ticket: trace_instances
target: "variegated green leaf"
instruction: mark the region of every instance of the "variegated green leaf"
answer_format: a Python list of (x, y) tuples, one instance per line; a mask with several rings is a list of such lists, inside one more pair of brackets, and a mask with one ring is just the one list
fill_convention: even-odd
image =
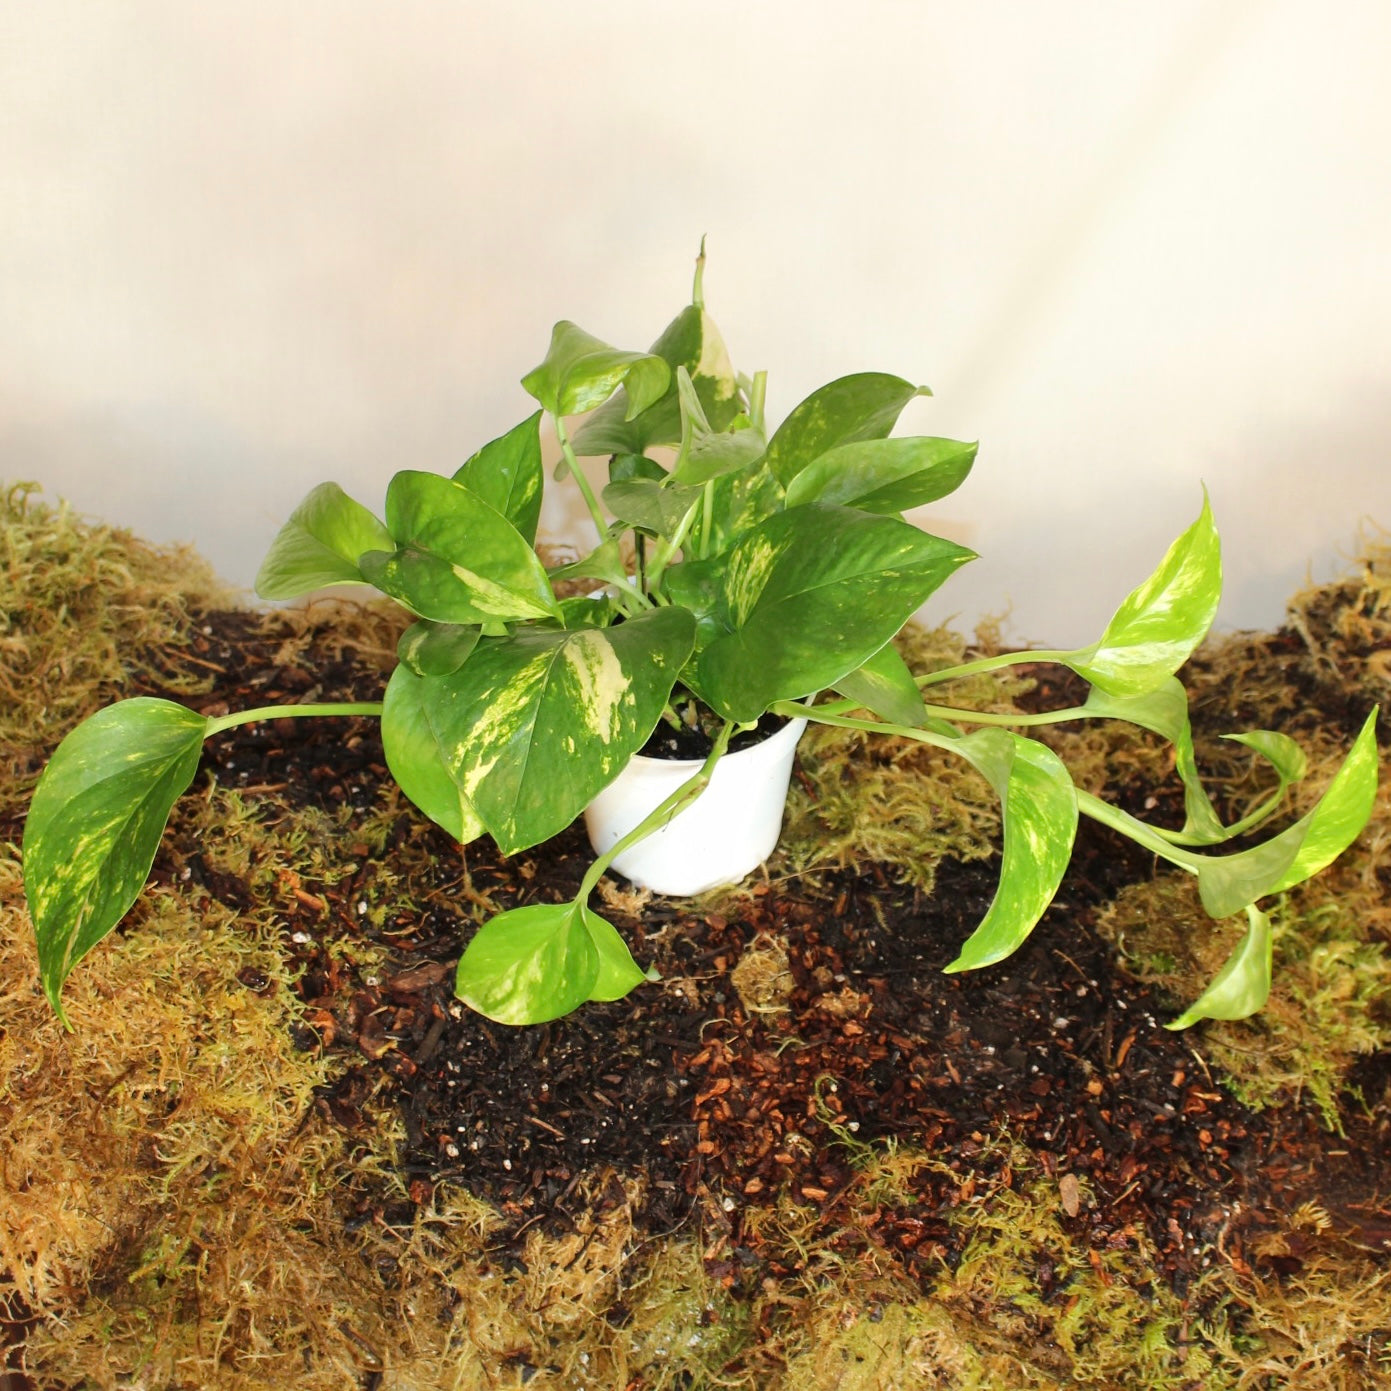
[(787, 486), (787, 507), (792, 507), (815, 501), (845, 505), (876, 513), (895, 514), (935, 501), (957, 489), (969, 474), (978, 445), (934, 437), (909, 437), (897, 439), (872, 439), (840, 446), (819, 456), (797, 474)]
[(534, 543), (542, 504), (544, 476), (540, 438), (540, 411), (506, 433), (485, 445), (453, 475), (453, 481), (460, 483), (508, 518), (529, 545)]
[(498, 1023), (518, 1026), (542, 1023), (563, 1016), (589, 1000), (600, 976), (601, 957), (585, 920), (588, 911), (577, 902), (534, 904), (506, 911), (483, 924), (462, 954), (456, 973), (456, 994), (466, 1005)]
[(417, 676), (436, 676), (447, 675), (461, 667), (476, 646), (482, 630), (476, 625), (459, 625), (420, 620), (407, 629), (398, 641), (397, 652), (398, 660)]
[(702, 694), (723, 717), (742, 722), (754, 720), (776, 700), (800, 698), (838, 682), (885, 645), (929, 595), (974, 553), (891, 517), (874, 516), (857, 510), (814, 504), (774, 515), (738, 541), (723, 564), (721, 622), (728, 631), (709, 642), (699, 658), (697, 677)]
[(1204, 909), (1214, 918), (1228, 917), (1267, 895), (1279, 893), (1313, 876), (1343, 853), (1366, 825), (1373, 809), (1378, 783), (1378, 753), (1375, 738), (1377, 711), (1373, 710), (1336, 774), (1313, 809), (1279, 835), (1253, 848), (1225, 857), (1194, 857)]
[(887, 437), (907, 403), (917, 395), (930, 395), (929, 390), (893, 376), (879, 373), (861, 373), (840, 378), (818, 389), (794, 408), (775, 433), (768, 446), (764, 464), (785, 487), (817, 458), (833, 449), (855, 442)]
[(1272, 982), (1273, 948), (1270, 918), (1254, 906), (1247, 906), (1248, 927), (1243, 937), (1202, 995), (1177, 1018), (1165, 1026), (1172, 1030), (1182, 1030), (1203, 1019), (1234, 1020), (1246, 1018), (1260, 1010), (1267, 1002)]
[(463, 625), (558, 616), (558, 609), (543, 566), (531, 546), (505, 516), (469, 489), (439, 475), (409, 470), (398, 473), (389, 484), (386, 508), (388, 526), (397, 546), (393, 553), (371, 552), (361, 557), (362, 572), (370, 582), (423, 618)]
[(98, 712), (71, 731), (58, 746), (36, 788), (24, 828), (23, 863), (25, 891), (37, 941), (41, 978), (46, 994), (61, 1017), (60, 987), (76, 963), (115, 927), (137, 897), (148, 876), (172, 806), (195, 776), (207, 725), (205, 717), (170, 701), (142, 697), (118, 702)]
[(522, 379), (523, 388), (554, 416), (564, 416), (588, 411), (604, 403), (622, 385), (627, 393), (627, 418), (633, 418), (662, 397), (670, 382), (671, 370), (658, 354), (619, 351), (566, 320), (555, 324), (546, 360)]
[(889, 723), (918, 727), (925, 725), (927, 721), (922, 694), (904, 660), (894, 645), (889, 642), (855, 670), (833, 683), (835, 690)]
[(418, 676), (402, 664), (393, 672), (384, 696), (381, 731), (387, 766), (401, 790), (421, 811), (461, 844), (470, 842), (483, 833), (483, 825), (454, 780), (445, 761), (444, 752), (429, 723), (425, 709), (431, 682), (440, 678)]
[(533, 845), (565, 828), (642, 746), (657, 721), (694, 640), (694, 620), (686, 610), (672, 607), (650, 610), (608, 629), (518, 631), (508, 639), (486, 640), (455, 675), (429, 682), (426, 699), (429, 722), (443, 748), (451, 775), (505, 854)]
[(961, 738), (954, 747), (984, 775), (1001, 799), (1003, 814), (1003, 848), (999, 886), (988, 912), (946, 971), (955, 972), (987, 966), (1008, 956), (1022, 944), (1055, 896), (1070, 860), (1078, 818), (1077, 795), (1064, 763), (1041, 743), (998, 729), (984, 729)]
[[(664, 360), (673, 372), (679, 367), (688, 371), (705, 414), (713, 430), (723, 430), (741, 409), (736, 376), (724, 343), (713, 320), (702, 308), (692, 305), (683, 310), (649, 349)], [(660, 399), (634, 415), (625, 387), (587, 419), (574, 436), (574, 448), (579, 455), (641, 454), (651, 446), (676, 444), (681, 438), (681, 418), (674, 375)]]
[(1199, 518), (1175, 541), (1154, 573), (1125, 599), (1096, 645), (1063, 656), (1062, 660), (1085, 679), (1112, 695), (1141, 695), (1163, 684), (1188, 658), (1209, 629), (1220, 599), (1222, 581), (1219, 539), (1206, 495)]
[(255, 587), (260, 598), (271, 600), (292, 599), (329, 585), (367, 583), (359, 568), (359, 558), (366, 552), (390, 548), (394, 542), (384, 526), (367, 509), (348, 496), (337, 484), (329, 482), (315, 487), (294, 511), (274, 540), (256, 576)]

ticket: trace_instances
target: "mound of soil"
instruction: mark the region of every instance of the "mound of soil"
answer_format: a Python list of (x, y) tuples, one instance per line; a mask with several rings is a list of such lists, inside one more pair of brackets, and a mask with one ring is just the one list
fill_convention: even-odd
[[(1381, 1253), (1391, 1237), (1386, 1056), (1370, 1059), (1356, 1080), (1368, 1105), (1350, 1109), (1346, 1136), (1332, 1136), (1298, 1106), (1255, 1114), (1229, 1096), (1203, 1063), (1200, 1032), (1174, 1035), (1161, 1026), (1173, 1010), (1125, 973), (1093, 928), (1096, 909), (1156, 866), (1132, 844), (1084, 825), (1061, 896), (1017, 956), (966, 977), (941, 974), (994, 895), (994, 865), (943, 864), (930, 898), (896, 884), (880, 867), (764, 884), (714, 910), (610, 890), (604, 910), (663, 981), (541, 1028), (510, 1030), (466, 1011), (452, 996), (453, 968), (484, 902), (497, 909), (572, 897), (590, 856), (577, 830), (506, 860), (484, 839), (463, 852), (403, 802), (388, 839), (430, 868), (417, 893), (390, 887), (371, 858), (344, 882), (297, 885), (285, 930), (310, 1020), (300, 1046), (341, 1055), (344, 1071), (318, 1104), (349, 1133), (392, 1106), (405, 1118), (412, 1198), (425, 1203), (438, 1183), (460, 1184), (502, 1208), (515, 1239), (535, 1222), (563, 1225), (582, 1185), (592, 1194), (594, 1176), (641, 1177), (641, 1220), (654, 1230), (702, 1222), (709, 1268), (734, 1286), (778, 1274), (785, 1257), (764, 1247), (760, 1212), (786, 1196), (814, 1206), (825, 1245), (875, 1244), (922, 1271), (957, 1258), (951, 1211), (984, 1183), (1009, 1183), (1007, 1138), (1056, 1178), (1064, 1216), (1097, 1247), (1146, 1235), (1166, 1276), (1180, 1289), (1215, 1250), (1231, 1262), (1297, 1271), (1298, 1248), (1261, 1257), (1254, 1237), (1302, 1203), (1317, 1203), (1353, 1243)], [(235, 729), (207, 747), (207, 769), (222, 785), (327, 807), (380, 808), (393, 794), (374, 721), (287, 720)], [(210, 613), (201, 620), (198, 659), (218, 675), (207, 711), (303, 699), (317, 686), (336, 699), (376, 699), (383, 675), (351, 654), (314, 661), (313, 674), (279, 658), (283, 646), (250, 614)], [(847, 1225), (843, 1206), (860, 1184), (865, 1146), (890, 1139), (927, 1153), (897, 1194)], [(249, 888), (173, 837), (159, 855), (156, 874), (188, 880), (222, 902), (244, 904)], [(369, 979), (344, 966), (332, 942), (369, 936), (390, 953), (391, 968)], [(371, 914), (387, 895), (430, 906)]]

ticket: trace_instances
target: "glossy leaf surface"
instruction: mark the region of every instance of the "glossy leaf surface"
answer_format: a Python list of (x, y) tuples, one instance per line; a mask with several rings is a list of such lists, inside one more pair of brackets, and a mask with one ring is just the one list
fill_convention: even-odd
[(852, 506), (875, 513), (896, 514), (937, 500), (955, 490), (967, 478), (979, 447), (975, 444), (934, 437), (909, 437), (898, 439), (874, 439), (843, 445), (822, 454), (798, 473), (787, 486), (787, 507), (792, 507), (815, 501)]
[(929, 391), (900, 378), (882, 373), (860, 373), (840, 378), (815, 391), (790, 412), (769, 443), (764, 463), (785, 487), (817, 458), (831, 450), (854, 442), (888, 437), (908, 401)]
[(1206, 497), (1199, 518), (1174, 542), (1153, 574), (1128, 596), (1112, 618), (1098, 644), (1069, 655), (1065, 662), (1083, 677), (1111, 695), (1141, 695), (1160, 686), (1177, 671), (1207, 633), (1217, 609), (1222, 582), (1219, 538)]
[(893, 518), (817, 504), (776, 514), (735, 544), (723, 569), (721, 621), (727, 630), (703, 648), (697, 671), (702, 694), (724, 718), (746, 722), (757, 718), (774, 700), (799, 698), (838, 682), (885, 645), (926, 598), (974, 553)]
[(1184, 1029), (1203, 1019), (1234, 1020), (1246, 1018), (1260, 1010), (1268, 999), (1273, 975), (1273, 945), (1270, 919), (1266, 914), (1253, 906), (1247, 906), (1248, 927), (1243, 937), (1202, 995), (1177, 1018), (1165, 1026), (1172, 1030)]
[(477, 625), (459, 625), (420, 620), (406, 630), (398, 641), (397, 652), (398, 660), (417, 676), (440, 676), (450, 674), (462, 666), (477, 645), (482, 631)]
[(1077, 795), (1064, 763), (1044, 745), (1002, 730), (985, 728), (960, 739), (954, 748), (985, 776), (1001, 800), (1003, 815), (1003, 847), (999, 886), (987, 914), (946, 970), (956, 972), (986, 966), (1011, 954), (1023, 943), (1055, 896), (1070, 861), (1078, 818)]
[(584, 922), (599, 957), (599, 970), (588, 996), (590, 1000), (599, 1002), (615, 1000), (623, 997), (650, 977), (635, 962), (627, 945), (616, 929), (603, 918), (586, 908)]
[(671, 372), (667, 363), (657, 354), (621, 351), (598, 339), (566, 320), (555, 324), (546, 359), (523, 378), (522, 385), (551, 415), (564, 416), (588, 411), (602, 404), (622, 385), (626, 391), (626, 416), (631, 419), (663, 396), (670, 382)]
[(393, 477), (387, 493), (387, 524), (397, 547), (392, 553), (372, 552), (362, 557), (362, 572), (374, 585), (425, 619), (465, 625), (497, 620), (525, 620), (557, 615), (558, 611), (544, 568), (534, 550), (506, 517), (468, 488), (436, 474), (405, 470)]
[(363, 553), (391, 548), (393, 540), (381, 522), (334, 483), (328, 482), (315, 487), (293, 512), (272, 543), (255, 579), (255, 590), (261, 598), (269, 600), (292, 599), (329, 585), (367, 583), (358, 566)]
[(485, 445), (453, 475), (453, 481), (460, 483), (508, 518), (529, 545), (534, 543), (542, 504), (544, 479), (540, 433), (541, 412), (538, 411), (507, 433)]
[(834, 683), (834, 689), (843, 696), (857, 701), (866, 709), (889, 723), (918, 727), (925, 725), (927, 721), (922, 694), (901, 655), (892, 643), (888, 643), (859, 667)]
[(558, 904), (532, 904), (499, 914), (482, 925), (462, 955), (456, 971), (456, 994), (466, 1005), (498, 1023), (518, 1026), (542, 1023), (563, 1016), (589, 1000), (600, 975), (600, 954), (584, 921), (588, 911), (575, 901)]
[(98, 712), (71, 731), (56, 749), (35, 790), (22, 837), (25, 891), (37, 940), (41, 977), (45, 991), (58, 1013), (60, 987), (74, 965), (119, 923), (145, 884), (173, 804), (190, 784), (197, 769), (208, 720), (174, 702), (144, 697), (119, 702)]
[(427, 718), (426, 701), (432, 678), (417, 676), (404, 665), (396, 667), (385, 691), (381, 731), (387, 767), (402, 790), (414, 805), (461, 844), (470, 842), (483, 833), (483, 825), (451, 775), (442, 748)]
[(454, 780), (506, 855), (535, 844), (565, 828), (641, 747), (657, 721), (694, 638), (694, 620), (684, 609), (654, 609), (608, 629), (524, 630), (506, 639), (486, 640), (455, 675), (430, 682), (426, 694), (427, 714)]

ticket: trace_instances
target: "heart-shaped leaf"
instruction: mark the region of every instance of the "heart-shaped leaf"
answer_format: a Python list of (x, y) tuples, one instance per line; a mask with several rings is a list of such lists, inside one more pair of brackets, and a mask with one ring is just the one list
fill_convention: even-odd
[(1111, 695), (1142, 695), (1163, 684), (1184, 663), (1208, 631), (1220, 600), (1222, 580), (1219, 538), (1205, 493), (1201, 515), (1171, 546), (1155, 572), (1122, 603), (1098, 643), (1060, 658), (1076, 672)]
[(507, 433), (485, 445), (453, 475), (453, 481), (460, 483), (508, 518), (529, 545), (534, 543), (542, 504), (544, 477), (539, 427), (541, 415), (539, 411)]
[(589, 1000), (600, 976), (600, 954), (585, 921), (587, 911), (577, 902), (533, 904), (503, 912), (482, 925), (462, 955), (456, 973), (456, 995), (470, 1008), (499, 1023), (518, 1026), (542, 1023), (563, 1016)]
[(729, 553), (722, 576), (723, 622), (728, 631), (710, 642), (701, 654), (696, 672), (702, 694), (723, 717), (741, 722), (756, 720), (776, 699), (796, 699), (832, 685), (864, 663), (893, 637), (924, 600), (973, 553), (895, 518), (876, 516), (852, 509), (815, 504), (776, 514), (742, 538)]
[(404, 794), (430, 819), (463, 845), (483, 833), (483, 825), (450, 773), (442, 748), (429, 723), (425, 707), (432, 678), (415, 675), (404, 665), (396, 667), (385, 691), (381, 732), (388, 769)]
[(456, 674), (428, 682), (425, 700), (430, 724), (442, 748), (451, 775), (506, 855), (535, 844), (565, 828), (626, 764), (654, 728), (694, 639), (694, 619), (684, 609), (670, 607), (651, 610), (608, 629), (522, 630), (505, 639), (486, 640)]
[(299, 505), (277, 535), (256, 576), (255, 589), (260, 598), (271, 600), (292, 599), (329, 585), (368, 583), (358, 565), (362, 554), (392, 547), (391, 534), (367, 509), (347, 495), (337, 484), (329, 482), (315, 487)]
[(882, 514), (900, 513), (937, 500), (957, 489), (969, 474), (978, 445), (934, 437), (911, 437), (896, 439), (872, 439), (844, 445), (824, 453), (796, 474), (786, 489), (788, 508), (815, 501), (845, 505)]
[(764, 456), (766, 466), (785, 487), (817, 458), (833, 449), (857, 441), (887, 438), (906, 404), (917, 395), (931, 395), (927, 389), (886, 373), (861, 373), (843, 377), (818, 389), (794, 408), (775, 433)]
[(627, 414), (630, 419), (660, 399), (669, 385), (671, 372), (667, 363), (657, 354), (619, 351), (566, 320), (555, 324), (546, 359), (522, 379), (522, 386), (554, 417), (586, 412), (606, 401), (622, 385), (627, 393)]
[(543, 566), (529, 543), (505, 516), (471, 490), (440, 475), (410, 470), (397, 473), (387, 488), (387, 524), (398, 548), (391, 553), (371, 552), (361, 557), (362, 572), (373, 584), (423, 618), (463, 625), (558, 616), (558, 609)]
[(1271, 926), (1268, 916), (1254, 906), (1247, 906), (1248, 927), (1243, 937), (1202, 995), (1177, 1018), (1165, 1026), (1172, 1030), (1182, 1030), (1203, 1019), (1234, 1020), (1246, 1018), (1260, 1010), (1267, 1001), (1272, 983), (1273, 949)]
[(998, 890), (986, 915), (946, 971), (955, 972), (987, 966), (1008, 956), (1022, 944), (1055, 896), (1070, 861), (1078, 818), (1077, 794), (1065, 765), (1045, 745), (999, 729), (984, 729), (961, 738), (953, 747), (985, 776), (1001, 799), (1003, 814), (1003, 850)]
[(174, 702), (144, 697), (117, 702), (93, 715), (68, 734), (55, 751), (34, 792), (23, 835), (24, 886), (37, 941), (41, 977), (46, 994), (60, 1016), (60, 987), (76, 963), (111, 931), (129, 909), (146, 881), (172, 806), (196, 774), (207, 723), (206, 718)]

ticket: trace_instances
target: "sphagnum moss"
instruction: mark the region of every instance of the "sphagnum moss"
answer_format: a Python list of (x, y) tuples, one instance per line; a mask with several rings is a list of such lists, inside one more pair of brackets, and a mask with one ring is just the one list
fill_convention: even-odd
[[(1295, 1228), (1267, 1239), (1305, 1242), (1302, 1274), (1279, 1282), (1216, 1262), (1183, 1301), (1167, 1289), (1141, 1241), (1095, 1252), (1063, 1220), (1057, 1183), (1021, 1154), (1010, 1162), (1011, 1184), (982, 1184), (954, 1210), (964, 1256), (924, 1289), (888, 1254), (846, 1237), (840, 1254), (817, 1248), (816, 1213), (792, 1204), (771, 1210), (763, 1231), (803, 1272), (739, 1296), (707, 1276), (696, 1231), (649, 1238), (631, 1227), (628, 1193), (595, 1188), (579, 1239), (532, 1237), (525, 1274), (507, 1270), (490, 1250), (498, 1215), (465, 1194), (440, 1189), (407, 1226), (344, 1231), (344, 1214), (404, 1198), (396, 1121), (384, 1114), (351, 1143), (316, 1119), (311, 1102), (326, 1065), (288, 1043), (296, 1015), (270, 909), (194, 920), (177, 890), (157, 891), (141, 931), (117, 951), (96, 952), (69, 1004), (88, 1026), (64, 1036), (40, 999), (13, 847), (0, 859), (0, 1296), (30, 1328), (26, 1364), (42, 1385), (257, 1387), (493, 1388), (513, 1381), (537, 1388), (803, 1388), (1147, 1386), (1347, 1390), (1391, 1384), (1391, 1288), (1376, 1259)], [(62, 714), (32, 684), (86, 628), (159, 620), (147, 643), (180, 646), (203, 579), (137, 541), (8, 495), (5, 536), (10, 576), (38, 585), (56, 626), (19, 632), (7, 610), (0, 667), (22, 698), (2, 732), (14, 757), (27, 760), (125, 678), (101, 658), (67, 663)], [(1321, 887), (1286, 907), (1282, 929), (1292, 1010), (1348, 1031), (1350, 1000), (1370, 1030), (1379, 1030), (1380, 950), (1388, 934), (1377, 893), (1391, 831), (1384, 801), (1363, 844)], [(192, 835), (202, 815), (236, 819), (238, 836), (220, 841), (215, 862), (263, 887), (282, 872), (324, 879), (345, 838), (372, 846), (388, 822), (373, 828), (217, 792), (181, 812)], [(1301, 598), (1310, 645), (1360, 686), (1379, 669), (1354, 657), (1384, 639), (1380, 554), (1352, 587)], [(856, 1144), (857, 1182), (844, 1207), (846, 1233), (935, 1159), (908, 1147)], [(1244, 698), (1277, 714), (1290, 694), (1262, 695), (1259, 644), (1242, 647)], [(162, 565), (168, 605), (107, 601)], [(1041, 1299), (1034, 1274), (1045, 1257), (1065, 1288), (1060, 1298)], [(248, 964), (277, 984), (264, 997), (232, 984)], [(1339, 1075), (1350, 1053), (1331, 1039), (1318, 1066)], [(274, 616), (288, 644), (306, 642), (309, 624)], [(979, 831), (968, 801), (952, 852)], [(840, 773), (853, 809), (857, 769), (849, 755)], [(1210, 1051), (1229, 1026), (1208, 1025), (1202, 1046)], [(1274, 1065), (1314, 1055), (1286, 1050)], [(1211, 689), (1231, 689), (1229, 667)]]

